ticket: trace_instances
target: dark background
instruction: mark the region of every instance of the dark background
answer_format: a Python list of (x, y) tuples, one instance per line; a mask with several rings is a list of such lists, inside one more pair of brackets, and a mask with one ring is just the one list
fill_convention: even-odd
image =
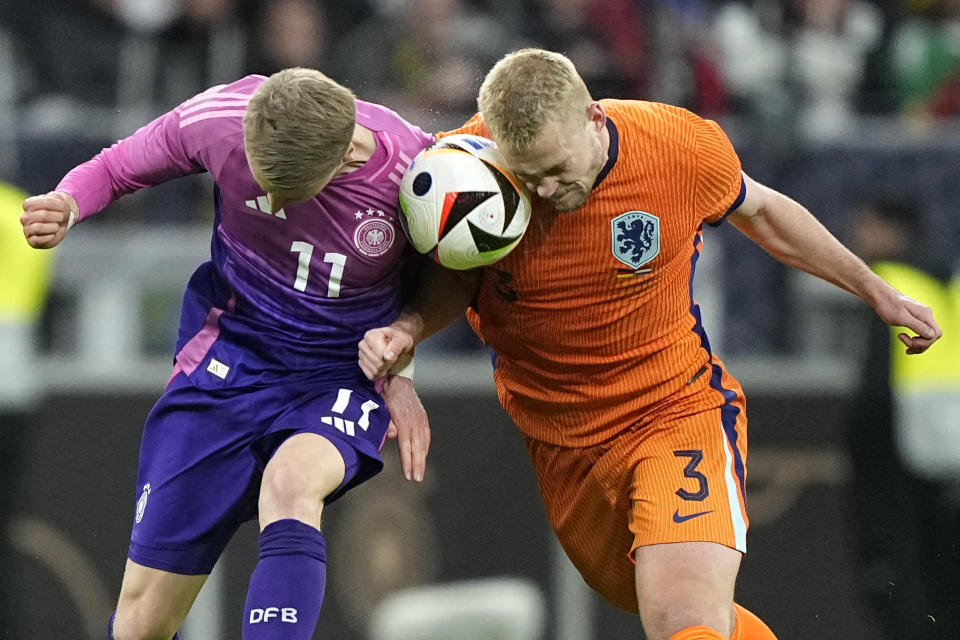
[[(329, 561), (328, 592), (316, 637), (359, 640), (364, 637), (357, 621), (367, 616), (377, 590), (373, 562), (378, 548), (402, 541), (410, 579), (447, 581), (504, 575), (528, 577), (539, 584), (550, 603), (555, 588), (551, 560), (553, 542), (520, 436), (491, 395), (424, 394), (434, 434), (427, 482), (418, 488), (400, 481), (392, 445), (385, 451), (386, 471), (330, 507), (325, 514)], [(864, 640), (875, 638), (854, 577), (847, 469), (841, 441), (848, 402), (838, 397), (756, 394), (749, 397), (751, 451), (748, 502), (753, 523), (738, 588), (738, 601), (761, 616), (782, 639), (825, 637)], [(0, 637), (75, 640), (85, 638), (84, 619), (107, 616), (107, 611), (83, 610), (65, 585), (67, 580), (88, 595), (104, 589), (111, 608), (119, 586), (136, 495), (135, 470), (141, 423), (155, 399), (142, 394), (85, 394), (49, 396), (24, 443), (18, 517), (40, 520), (77, 547), (88, 562), (88, 571), (57, 577), (41, 558), (18, 552), (3, 572), (4, 601), (16, 605), (18, 628), (1, 630)], [(247, 579), (256, 559), (256, 527), (250, 522), (235, 537), (221, 563), (226, 583), (225, 631), (237, 638)], [(638, 637), (639, 621), (597, 600), (593, 605), (597, 621), (595, 638)], [(404, 514), (390, 520), (391, 507)]]

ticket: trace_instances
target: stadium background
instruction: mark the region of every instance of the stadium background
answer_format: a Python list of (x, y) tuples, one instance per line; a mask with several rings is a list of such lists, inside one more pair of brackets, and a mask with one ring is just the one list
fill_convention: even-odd
[[(429, 131), (456, 126), (472, 113), (478, 80), (502, 52), (526, 44), (565, 50), (577, 63), (596, 96), (637, 97), (681, 104), (724, 124), (751, 175), (806, 203), (837, 236), (850, 243), (857, 209), (880, 194), (910, 200), (924, 216), (921, 241), (929, 257), (947, 265), (955, 260), (960, 228), (956, 208), (960, 162), (960, 4), (954, 0), (753, 0), (368, 0), (345, 3), (304, 0), (46, 0), (40, 3), (8, 0), (0, 6), (0, 179), (36, 194), (51, 189), (66, 170), (193, 93), (249, 72), (269, 73), (284, 66), (313, 65), (352, 87), (361, 98), (383, 102)], [(18, 626), (0, 630), (0, 637), (58, 639), (97, 638), (118, 589), (133, 506), (135, 460), (142, 420), (167, 378), (180, 293), (192, 268), (206, 256), (212, 207), (207, 177), (187, 178), (125, 199), (78, 229), (57, 253), (56, 274), (35, 343), (42, 398), (21, 443), (14, 509), (3, 517), (2, 541), (16, 551), (0, 573), (0, 600)], [(856, 562), (846, 435), (862, 351), (863, 306), (856, 299), (778, 265), (730, 227), (708, 230), (696, 288), (712, 343), (747, 390), (751, 418), (750, 547), (739, 582), (739, 598), (786, 638), (878, 639), (876, 588)], [(635, 637), (635, 622), (598, 601), (558, 558), (519, 437), (495, 402), (485, 354), (461, 324), (436, 339), (418, 358), (418, 384), (435, 430), (428, 483), (421, 489), (403, 485), (393, 467), (329, 511), (330, 589), (316, 637), (362, 640), (373, 608), (384, 594), (404, 587), (500, 576), (526, 577), (544, 594), (548, 639), (571, 640)], [(202, 610), (221, 637), (238, 637), (238, 618), (256, 545), (252, 524), (232, 544)], [(956, 546), (946, 548), (943, 562), (956, 562)]]

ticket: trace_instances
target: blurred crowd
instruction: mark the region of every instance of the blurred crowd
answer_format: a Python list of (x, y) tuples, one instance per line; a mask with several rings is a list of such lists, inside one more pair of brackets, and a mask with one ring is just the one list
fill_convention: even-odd
[(680, 104), (707, 116), (744, 115), (797, 126), (810, 136), (828, 137), (844, 130), (848, 118), (855, 114), (906, 114), (920, 118), (950, 118), (960, 113), (960, 0), (354, 0), (350, 2), (307, 0), (48, 0), (41, 3), (7, 0), (0, 22), (13, 63), (0, 70), (6, 100), (27, 108), (38, 126), (55, 124), (68, 106), (120, 108), (122, 117), (166, 109), (192, 93), (249, 72), (268, 74), (287, 66), (314, 66), (354, 88), (361, 97), (384, 102), (428, 128), (454, 125), (473, 110), (478, 79), (503, 52), (524, 44), (564, 50), (579, 66), (596, 96), (639, 97)]

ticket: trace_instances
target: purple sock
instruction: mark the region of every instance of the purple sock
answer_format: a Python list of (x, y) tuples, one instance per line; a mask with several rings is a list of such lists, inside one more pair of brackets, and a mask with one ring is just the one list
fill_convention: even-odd
[(323, 534), (313, 527), (294, 519), (286, 519), (271, 523), (261, 532), (259, 540), (259, 561), (251, 577), (244, 613), (243, 640), (310, 640), (314, 632), (323, 600), (326, 572), (325, 540)]
[[(107, 636), (109, 640), (115, 640), (113, 630), (114, 622), (116, 615), (116, 610), (111, 615), (108, 625), (108, 636)], [(175, 634), (171, 640), (179, 640), (179, 635)]]

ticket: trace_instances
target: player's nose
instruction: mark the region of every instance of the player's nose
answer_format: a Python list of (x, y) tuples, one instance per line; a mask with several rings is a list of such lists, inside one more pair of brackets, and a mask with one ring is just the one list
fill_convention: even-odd
[(538, 183), (535, 190), (538, 196), (545, 199), (553, 195), (556, 191), (558, 187), (558, 181), (546, 179)]

